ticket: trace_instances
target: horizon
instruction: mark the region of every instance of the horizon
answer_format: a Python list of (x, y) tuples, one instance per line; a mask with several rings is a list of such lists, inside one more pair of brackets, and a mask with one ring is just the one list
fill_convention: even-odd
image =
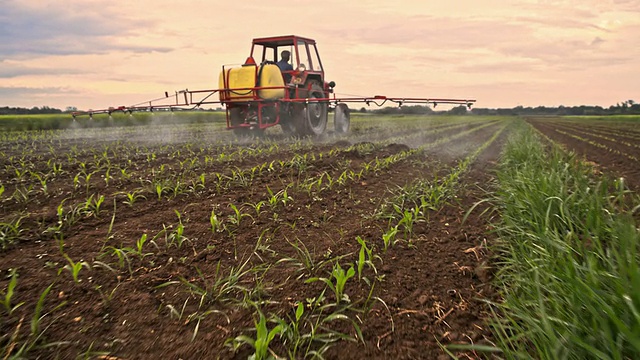
[[(276, 1), (265, 4), (235, 4), (233, 9), (221, 7), (222, 2), (195, 2), (188, 7), (173, 1), (141, 1), (136, 3), (70, 0), (63, 8), (53, 1), (7, 0), (0, 19), (0, 98), (3, 106), (28, 108), (47, 106), (64, 110), (69, 105), (83, 110), (135, 104), (183, 89), (215, 89), (221, 65), (242, 63), (249, 53), (252, 38), (275, 35), (294, 34), (316, 39), (327, 79), (336, 81), (336, 95), (469, 98), (477, 100), (475, 108), (486, 108), (600, 106), (606, 108), (640, 95), (640, 73), (636, 70), (640, 49), (630, 42), (640, 34), (640, 0), (580, 1), (458, 1), (448, 4), (429, 4), (400, 1), (393, 4), (372, 0), (349, 4), (329, 1), (317, 6), (305, 1), (297, 4), (294, 12), (286, 1)], [(310, 21), (306, 14), (312, 14), (317, 21)]]

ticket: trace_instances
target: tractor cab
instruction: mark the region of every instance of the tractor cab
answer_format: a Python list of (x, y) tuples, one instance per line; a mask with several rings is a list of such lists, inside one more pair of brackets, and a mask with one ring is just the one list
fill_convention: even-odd
[(324, 72), (316, 46), (315, 40), (297, 36), (290, 35), (288, 36), (282, 36), (263, 38), (258, 38), (253, 40), (250, 57), (260, 64), (275, 64), (280, 61), (283, 51), (288, 51), (290, 54), (289, 64), (291, 64), (292, 70), (283, 70), (283, 76), (287, 85), (302, 86), (311, 80), (315, 80), (321, 84), (324, 84)]

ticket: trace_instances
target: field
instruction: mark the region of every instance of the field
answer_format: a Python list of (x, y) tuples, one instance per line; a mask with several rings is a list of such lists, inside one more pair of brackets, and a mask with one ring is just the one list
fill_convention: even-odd
[(610, 119), (606, 117), (596, 117), (590, 118), (586, 117), (546, 118), (531, 118), (527, 120), (550, 140), (561, 144), (567, 149), (575, 152), (596, 164), (600, 169), (614, 176), (624, 177), (632, 188), (636, 190), (640, 189), (640, 130), (637, 116), (619, 116), (614, 119)]
[[(493, 243), (509, 234), (495, 230), (504, 218), (499, 199), (492, 200), (500, 187), (501, 156), (509, 139), (530, 129), (522, 119), (501, 117), (393, 117), (355, 116), (349, 136), (331, 134), (317, 140), (288, 138), (274, 130), (261, 139), (236, 139), (218, 123), (168, 124), (159, 115), (138, 126), (0, 133), (0, 245), (1, 357), (134, 359), (141, 358), (267, 358), (269, 354), (289, 358), (448, 358), (447, 352), (474, 359), (480, 350), (508, 351), (514, 341), (501, 339), (499, 326), (489, 323), (501, 309), (488, 304), (508, 297), (501, 285), (493, 282), (496, 272)], [(557, 143), (584, 154), (602, 173), (589, 172), (596, 181), (606, 174), (625, 176), (631, 189), (638, 187), (639, 132), (625, 122), (589, 121), (586, 127), (577, 119), (527, 119), (547, 145)]]

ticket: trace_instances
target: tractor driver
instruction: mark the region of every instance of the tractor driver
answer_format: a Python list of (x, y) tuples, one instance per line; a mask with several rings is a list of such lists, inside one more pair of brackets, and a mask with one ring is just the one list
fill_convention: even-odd
[[(280, 61), (279, 61), (275, 64), (280, 68), (281, 72), (288, 71), (292, 71), (293, 69), (292, 65), (290, 63), (289, 65), (290, 53), (288, 50), (285, 50), (281, 52), (281, 57)], [(289, 82), (291, 78), (291, 74), (283, 74), (285, 82), (285, 84)]]

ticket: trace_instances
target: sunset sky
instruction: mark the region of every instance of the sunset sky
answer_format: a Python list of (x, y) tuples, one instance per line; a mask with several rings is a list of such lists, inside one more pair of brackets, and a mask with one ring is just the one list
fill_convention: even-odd
[(513, 0), (387, 1), (371, 0), (345, 1), (232, 1), (202, 0), (181, 1), (159, 0), (122, 1), (118, 0), (0, 0), (0, 106), (49, 106), (63, 109), (70, 105), (83, 109), (129, 105), (160, 96), (166, 91), (216, 88), (221, 65), (241, 63), (248, 56), (252, 37), (293, 34), (312, 38), (317, 41), (327, 80), (335, 80), (337, 95), (476, 98), (478, 107), (609, 105), (630, 99), (640, 102), (640, 0)]

